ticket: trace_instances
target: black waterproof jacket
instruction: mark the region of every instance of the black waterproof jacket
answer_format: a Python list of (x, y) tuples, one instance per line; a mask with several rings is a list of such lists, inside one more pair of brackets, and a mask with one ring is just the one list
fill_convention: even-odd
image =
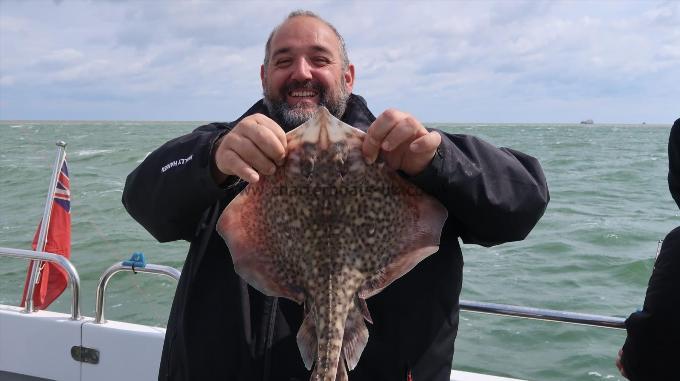
[[(623, 349), (622, 363), (627, 376), (632, 381), (661, 381), (678, 379), (677, 361), (680, 357), (680, 227), (676, 227), (665, 237), (651, 275), (646, 293), (643, 309), (630, 315), (626, 321), (627, 337)], [(669, 140), (669, 166), (668, 181), (671, 195), (680, 208), (680, 119), (677, 119), (672, 128)]]
[[(191, 243), (171, 310), (159, 373), (159, 380), (309, 380), (310, 372), (305, 369), (294, 337), (302, 321), (302, 307), (288, 300), (266, 297), (243, 282), (234, 271), (227, 247), (215, 230), (216, 221), (223, 209), (244, 186), (221, 188), (211, 178), (211, 149), (217, 138), (232, 129), (241, 118), (256, 113), (268, 114), (260, 100), (238, 120), (231, 123), (214, 123), (200, 127), (190, 134), (171, 140), (148, 156), (127, 178), (122, 201), (129, 213), (159, 241), (187, 240)], [(458, 239), (486, 246), (524, 239), (544, 212), (550, 197), (540, 164), (532, 157), (507, 148), (498, 148), (471, 136), (442, 133), (442, 143), (430, 165), (421, 173), (408, 179), (442, 202), (450, 214), (443, 229), (440, 250), (367, 302), (374, 324), (368, 324), (369, 340), (357, 367), (349, 375), (350, 380), (383, 381), (404, 380), (410, 370), (414, 381), (428, 380), (449, 381), (458, 321), (463, 261)], [(375, 118), (361, 97), (352, 94), (342, 121), (365, 131)]]

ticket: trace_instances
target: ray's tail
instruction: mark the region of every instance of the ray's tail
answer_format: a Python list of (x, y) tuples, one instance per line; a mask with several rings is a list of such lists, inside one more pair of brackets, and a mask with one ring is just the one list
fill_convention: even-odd
[(330, 304), (324, 312), (317, 308), (317, 315), (315, 331), (316, 341), (316, 352), (314, 369), (310, 381), (334, 381), (338, 380), (347, 381), (347, 374), (342, 356), (342, 344), (345, 331), (345, 321), (347, 320), (348, 310), (347, 304)]
[(364, 301), (357, 298), (345, 308), (341, 305), (331, 308), (329, 316), (324, 319), (315, 319), (315, 308), (306, 315), (297, 337), (298, 345), (306, 367), (310, 369), (314, 362), (314, 368), (310, 381), (348, 381), (348, 371), (355, 368), (368, 340), (368, 331), (364, 321), (367, 316)]

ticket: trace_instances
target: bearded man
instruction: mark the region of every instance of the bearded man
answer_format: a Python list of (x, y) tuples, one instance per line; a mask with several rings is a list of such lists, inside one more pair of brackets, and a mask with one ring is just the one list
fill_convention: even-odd
[[(356, 368), (349, 375), (349, 380), (449, 380), (458, 320), (463, 261), (458, 239), (487, 246), (524, 239), (542, 215), (550, 197), (541, 167), (534, 158), (511, 149), (498, 148), (474, 137), (426, 129), (414, 116), (391, 108), (375, 118), (363, 98), (352, 93), (356, 72), (348, 57), (343, 38), (332, 25), (309, 11), (293, 12), (271, 32), (265, 48), (265, 58), (260, 70), (264, 97), (233, 123), (212, 123), (162, 145), (128, 176), (122, 200), (128, 212), (160, 242), (184, 239), (191, 243), (170, 314), (159, 373), (159, 380), (307, 380), (311, 373), (305, 367), (296, 344), (296, 334), (302, 322), (303, 308), (291, 301), (266, 296), (246, 284), (235, 273), (226, 244), (215, 231), (216, 220), (228, 203), (248, 184), (275, 173), (284, 162), (287, 151), (286, 133), (308, 119), (321, 104), (344, 122), (367, 132), (362, 148), (367, 163), (379, 158), (421, 189), (441, 201), (450, 215), (443, 229), (440, 250), (367, 302), (374, 323), (369, 326), (369, 341)], [(181, 165), (161, 170), (166, 164), (184, 158)]]

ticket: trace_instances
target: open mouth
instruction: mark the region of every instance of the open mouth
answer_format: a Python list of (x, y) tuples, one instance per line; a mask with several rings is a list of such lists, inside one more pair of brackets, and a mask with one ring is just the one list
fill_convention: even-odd
[(288, 92), (288, 96), (294, 98), (307, 98), (316, 97), (318, 94), (318, 92), (314, 90), (303, 89), (305, 90), (292, 90)]
[(304, 82), (298, 81), (292, 81), (286, 85), (285, 92), (288, 104), (292, 106), (300, 106), (304, 107), (311, 106), (316, 106), (320, 103), (322, 96), (322, 88), (321, 83), (309, 81)]
[(318, 99), (319, 92), (315, 90), (311, 89), (294, 89), (287, 92), (289, 105), (318, 105)]

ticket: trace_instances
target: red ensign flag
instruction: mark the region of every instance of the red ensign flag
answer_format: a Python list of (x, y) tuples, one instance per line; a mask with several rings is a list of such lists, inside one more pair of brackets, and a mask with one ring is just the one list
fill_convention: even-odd
[[(64, 256), (70, 259), (71, 243), (70, 191), (70, 183), (66, 161), (64, 160), (57, 182), (51, 213), (45, 247), (43, 251)], [(42, 261), (42, 267), (33, 296), (34, 309), (45, 309), (65, 290), (67, 283), (67, 273), (57, 265)], [(22, 297), (22, 307), (26, 298), (33, 262), (28, 266), (28, 272)], [(35, 234), (32, 246), (36, 251), (42, 220)]]

